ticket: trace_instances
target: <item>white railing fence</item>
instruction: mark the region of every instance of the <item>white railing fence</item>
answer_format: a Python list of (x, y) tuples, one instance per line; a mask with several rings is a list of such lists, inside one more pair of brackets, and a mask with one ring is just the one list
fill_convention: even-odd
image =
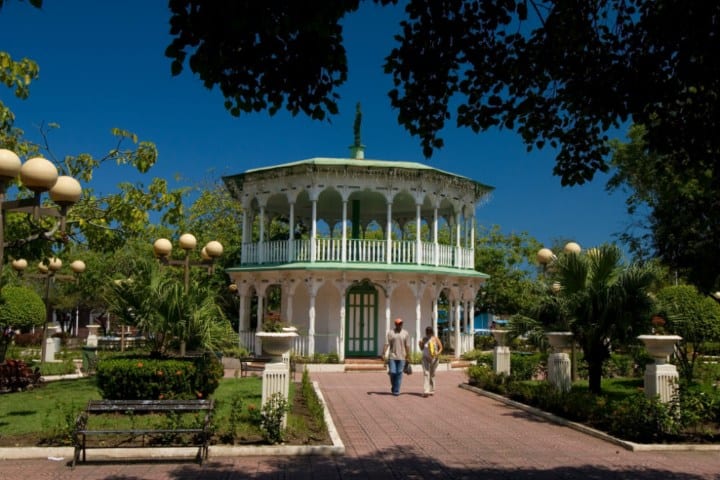
[[(393, 264), (416, 264), (467, 269), (474, 269), (474, 249), (421, 241), (419, 250), (416, 241), (395, 240), (390, 243), (390, 259)], [(247, 243), (242, 245), (242, 265), (278, 264), (296, 262), (312, 262), (312, 240), (307, 239), (290, 242), (285, 240), (257, 243)], [(347, 253), (345, 261), (349, 263), (387, 263), (388, 245), (386, 240), (347, 239)], [(335, 238), (317, 238), (315, 242), (315, 262), (343, 262), (342, 240)]]

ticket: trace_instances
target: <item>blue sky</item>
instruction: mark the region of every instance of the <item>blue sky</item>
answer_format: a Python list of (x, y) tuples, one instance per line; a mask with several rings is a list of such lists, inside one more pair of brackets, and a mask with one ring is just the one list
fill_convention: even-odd
[[(339, 91), (341, 112), (328, 124), (280, 113), (271, 118), (266, 112), (234, 118), (224, 109), (220, 92), (207, 90), (187, 69), (180, 77), (172, 77), (164, 50), (171, 40), (166, 0), (131, 0), (112, 2), (92, 0), (45, 0), (42, 11), (12, 0), (0, 10), (0, 50), (7, 51), (15, 60), (28, 56), (39, 63), (41, 77), (33, 83), (29, 100), (17, 101), (8, 89), (0, 86), (0, 97), (16, 113), (16, 125), (39, 143), (38, 124), (56, 122), (61, 128), (50, 133), (50, 146), (57, 157), (87, 152), (100, 157), (115, 145), (109, 131), (114, 127), (124, 128), (157, 145), (160, 159), (150, 174), (173, 180), (173, 186), (187, 186), (254, 168), (316, 157), (348, 157), (356, 103), (361, 101), (363, 113), (362, 137), (368, 159), (415, 161), (472, 178), (496, 188), (490, 200), (476, 211), (479, 224), (501, 226), (504, 232), (527, 232), (548, 246), (555, 239), (573, 239), (585, 247), (615, 240), (613, 235), (628, 225), (623, 196), (605, 193), (606, 176), (600, 174), (589, 185), (561, 188), (559, 178), (552, 175), (554, 152), (549, 149), (528, 153), (515, 132), (493, 130), (480, 134), (453, 127), (453, 120), (443, 133), (445, 147), (426, 160), (418, 142), (396, 123), (396, 113), (390, 109), (387, 93), (392, 86), (391, 78), (382, 73), (383, 58), (390, 52), (402, 10), (367, 3), (345, 20), (345, 37), (349, 60), (349, 80)], [(128, 168), (105, 166), (91, 183), (97, 192), (112, 192), (118, 181), (136, 179)]]

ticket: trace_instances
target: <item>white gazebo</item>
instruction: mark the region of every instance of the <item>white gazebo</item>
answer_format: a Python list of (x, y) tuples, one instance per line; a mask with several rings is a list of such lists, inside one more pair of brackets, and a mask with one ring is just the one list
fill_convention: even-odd
[(365, 159), (358, 141), (352, 149), (354, 158), (315, 158), (252, 170), (224, 178), (225, 185), (243, 206), (241, 264), (226, 270), (238, 288), (241, 343), (254, 350), (254, 332), (261, 331), (268, 307), (300, 332), (292, 349), (298, 354), (337, 353), (341, 361), (349, 357), (378, 357), (393, 319), (403, 317), (414, 349), (426, 326), (431, 325), (437, 330), (438, 300), (442, 294), (448, 300), (456, 358), (473, 347), (473, 314), (476, 295), (487, 275), (474, 270), (475, 208), (494, 189), (470, 179), (417, 163)]

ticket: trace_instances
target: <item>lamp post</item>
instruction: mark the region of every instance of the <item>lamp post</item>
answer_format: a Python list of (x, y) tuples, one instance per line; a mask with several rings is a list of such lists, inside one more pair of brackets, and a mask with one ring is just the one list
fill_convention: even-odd
[[(0, 149), (0, 276), (4, 266), (6, 241), (4, 228), (5, 224), (5, 212), (22, 212), (32, 214), (35, 219), (43, 217), (53, 217), (59, 219), (59, 231), (64, 234), (67, 210), (80, 199), (82, 192), (80, 184), (76, 179), (68, 176), (59, 176), (57, 169), (51, 162), (41, 157), (30, 158), (23, 164), (16, 153), (7, 149)], [(32, 197), (23, 199), (7, 200), (6, 195), (9, 185), (19, 176), (22, 184), (33, 193)], [(43, 192), (49, 192), (50, 197), (57, 206), (53, 207), (41, 207), (41, 197)], [(42, 349), (44, 354), (47, 326), (47, 322), (44, 328)], [(27, 262), (23, 261), (17, 264), (26, 266)], [(49, 237), (48, 232), (44, 232), (45, 238)]]
[[(223, 247), (221, 243), (217, 241), (210, 241), (202, 248), (200, 254), (201, 258), (201, 262), (192, 262), (190, 256), (190, 252), (196, 248), (197, 244), (196, 237), (190, 233), (184, 233), (179, 238), (179, 245), (185, 252), (183, 260), (176, 260), (169, 258), (172, 248), (172, 242), (164, 237), (156, 240), (153, 245), (154, 254), (157, 256), (163, 265), (179, 267), (183, 268), (184, 274), (184, 287), (186, 295), (189, 291), (190, 266), (193, 266), (205, 268), (209, 276), (214, 272), (214, 260), (223, 254)], [(183, 337), (180, 344), (180, 355), (184, 357), (186, 341)]]
[[(78, 275), (84, 272), (86, 267), (85, 263), (81, 260), (75, 260), (70, 265), (74, 275), (62, 275), (57, 273), (62, 267), (62, 261), (56, 257), (49, 258), (47, 265), (44, 261), (38, 264), (38, 273), (27, 275), (36, 278), (44, 279), (44, 301), (46, 309), (46, 316), (43, 331), (43, 337), (41, 347), (41, 364), (54, 359), (54, 349), (51, 356), (47, 347), (48, 339), (48, 329), (49, 325), (52, 321), (52, 308), (49, 297), (51, 283), (55, 281), (76, 281)], [(21, 276), (27, 267), (27, 261), (24, 259), (17, 259), (12, 262), (13, 269)]]
[[(569, 373), (569, 381), (575, 381), (577, 377), (576, 346), (574, 340), (568, 340), (572, 338), (572, 333), (567, 333), (562, 337), (571, 343), (571, 352), (569, 361), (570, 365), (570, 372), (565, 373), (561, 372), (557, 372), (554, 376), (561, 379), (559, 383), (565, 383), (564, 377)], [(557, 256), (548, 248), (541, 248), (538, 252), (536, 258), (543, 270), (543, 278), (547, 273), (547, 269), (557, 260)], [(562, 353), (559, 344), (554, 345), (554, 352), (550, 357), (557, 356), (558, 358), (555, 364), (560, 365), (564, 365), (567, 360), (567, 354)], [(563, 247), (563, 252), (567, 254), (578, 254), (582, 251), (579, 244), (575, 242), (569, 242)], [(558, 282), (553, 282), (550, 288), (553, 294), (557, 294), (562, 290), (562, 285)], [(554, 377), (550, 374), (551, 367), (551, 363), (549, 358), (548, 363), (549, 377)], [(566, 332), (551, 332), (557, 334)], [(558, 367), (562, 369), (567, 367)], [(565, 358), (561, 357), (565, 354)]]
[[(34, 157), (22, 163), (17, 155), (10, 150), (0, 148), (0, 272), (4, 264), (5, 246), (3, 215), (7, 212), (20, 212), (31, 213), (35, 219), (42, 217), (54, 217), (59, 219), (60, 225), (60, 231), (64, 233), (67, 209), (78, 201), (82, 192), (81, 186), (77, 180), (68, 176), (59, 176), (57, 169), (51, 162), (41, 157)], [(5, 196), (9, 185), (19, 176), (22, 184), (33, 192), (33, 196), (26, 199), (6, 200)], [(41, 194), (47, 191), (57, 207), (41, 207)]]

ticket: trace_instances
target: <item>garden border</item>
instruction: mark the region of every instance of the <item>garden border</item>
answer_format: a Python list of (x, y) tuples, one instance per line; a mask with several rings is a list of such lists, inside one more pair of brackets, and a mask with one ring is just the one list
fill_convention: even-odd
[(459, 387), (487, 397), (510, 406), (514, 407), (562, 426), (566, 426), (580, 432), (621, 447), (630, 451), (720, 451), (720, 444), (643, 444), (622, 440), (606, 433), (576, 422), (573, 422), (561, 417), (507, 398), (501, 395), (487, 391), (477, 387), (462, 383)]
[[(345, 447), (337, 431), (323, 395), (317, 381), (312, 381), (313, 387), (323, 408), (325, 422), (332, 445), (277, 445), (253, 446), (209, 445), (209, 457), (262, 456), (345, 455)], [(74, 447), (0, 447), (0, 460), (46, 458), (52, 461), (64, 461), (71, 462), (74, 454)], [(144, 452), (141, 458), (145, 460), (162, 458), (187, 459), (189, 452), (196, 452), (196, 447), (180, 447), (172, 448), (154, 448)], [(99, 460), (118, 459), (136, 459), (137, 449), (116, 448), (99, 451), (93, 454), (93, 459)]]

